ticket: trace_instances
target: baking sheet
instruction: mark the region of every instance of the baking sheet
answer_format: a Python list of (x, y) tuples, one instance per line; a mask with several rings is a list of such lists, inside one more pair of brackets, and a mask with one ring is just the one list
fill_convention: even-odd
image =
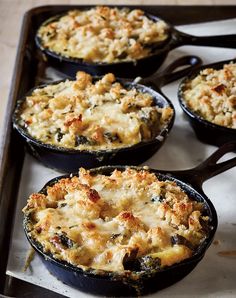
[[(168, 288), (147, 297), (197, 297), (201, 296), (208, 297), (236, 297), (236, 285), (235, 281), (236, 273), (235, 258), (223, 257), (218, 255), (219, 251), (236, 250), (236, 210), (235, 201), (236, 183), (236, 168), (219, 175), (206, 182), (203, 187), (205, 192), (211, 199), (216, 208), (219, 219), (219, 226), (215, 237), (219, 244), (212, 244), (204, 258), (194, 270), (183, 280)], [(30, 248), (23, 233), (21, 208), (25, 205), (28, 194), (38, 191), (50, 179), (62, 173), (46, 168), (26, 153), (18, 198), (13, 235), (8, 264), (7, 274), (51, 290), (69, 297), (96, 297), (82, 292), (65, 285), (49, 274), (39, 259), (35, 257), (27, 271), (23, 271), (27, 254)], [(174, 104), (176, 111), (176, 121), (168, 139), (162, 148), (144, 164), (153, 168), (169, 170), (191, 168), (207, 158), (217, 148), (199, 142), (188, 123), (184, 118), (178, 103), (176, 94), (179, 82), (174, 82), (163, 88), (164, 92)], [(171, 52), (164, 66), (168, 64), (175, 59), (183, 55), (193, 54), (201, 57), (206, 64), (220, 60), (236, 58), (236, 50), (220, 48), (185, 46)], [(236, 34), (236, 18), (225, 21), (213, 22), (194, 25), (180, 26), (179, 29), (187, 33), (198, 35)], [(230, 153), (227, 157), (232, 157), (236, 154)], [(49, 70), (50, 76), (53, 71)]]

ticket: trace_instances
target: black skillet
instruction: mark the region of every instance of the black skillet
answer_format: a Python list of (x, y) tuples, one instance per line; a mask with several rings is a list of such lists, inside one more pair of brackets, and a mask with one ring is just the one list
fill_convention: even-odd
[[(192, 169), (180, 171), (163, 171), (148, 169), (148, 171), (153, 173), (161, 180), (168, 180), (175, 181), (188, 195), (191, 199), (204, 203), (204, 214), (209, 216), (209, 231), (207, 237), (191, 258), (185, 260), (180, 263), (161, 269), (154, 270), (154, 274), (148, 274), (147, 272), (143, 272), (136, 281), (132, 280), (127, 276), (101, 270), (99, 272), (92, 269), (85, 271), (67, 263), (57, 260), (51, 255), (43, 252), (42, 246), (29, 236), (27, 225), (30, 220), (30, 215), (24, 215), (24, 229), (27, 237), (30, 243), (37, 252), (48, 269), (52, 274), (65, 283), (86, 292), (99, 295), (112, 296), (132, 296), (142, 295), (157, 291), (178, 281), (190, 273), (202, 258), (212, 241), (217, 228), (217, 216), (216, 211), (212, 203), (202, 190), (202, 185), (204, 181), (235, 166), (236, 166), (236, 157), (226, 160), (228, 161), (218, 162), (221, 158), (229, 152), (236, 150), (236, 142), (232, 142), (224, 145), (211, 155), (211, 156), (198, 166)], [(89, 170), (95, 174), (100, 174), (109, 175), (115, 169), (124, 171), (127, 166), (107, 166)], [(47, 186), (53, 185), (60, 179), (66, 177), (70, 177), (70, 175), (65, 175), (53, 179), (44, 186), (40, 193), (45, 193)], [(143, 169), (139, 167), (131, 167), (138, 170)]]
[[(161, 147), (169, 133), (173, 125), (175, 115), (173, 112), (173, 116), (164, 128), (154, 138), (149, 141), (141, 142), (135, 145), (129, 147), (106, 150), (98, 150), (94, 151), (69, 149), (48, 144), (43, 143), (31, 137), (23, 127), (19, 125), (19, 114), (23, 103), (27, 95), (31, 94), (34, 88), (23, 98), (19, 100), (13, 115), (13, 123), (14, 127), (27, 142), (29, 151), (44, 164), (49, 167), (57, 169), (64, 172), (74, 172), (80, 167), (90, 168), (104, 165), (125, 164), (131, 164), (136, 165), (143, 162), (149, 158)], [(134, 87), (143, 92), (148, 93), (153, 97), (155, 105), (162, 107), (169, 106), (174, 110), (172, 103), (168, 99), (160, 90), (160, 87), (189, 73), (190, 70), (200, 65), (201, 61), (198, 57), (192, 56), (186, 56), (176, 60), (161, 73), (156, 73), (150, 77), (140, 80), (144, 85), (134, 83), (126, 79), (118, 79), (125, 87)], [(187, 68), (174, 72), (179, 67), (189, 65)], [(147, 86), (154, 86), (154, 89)], [(52, 83), (57, 84), (58, 82)]]
[(183, 92), (185, 88), (185, 84), (190, 80), (194, 79), (203, 69), (208, 68), (212, 68), (217, 70), (223, 68), (224, 64), (229, 64), (232, 60), (232, 62), (236, 63), (236, 58), (231, 60), (227, 60), (214, 63), (202, 66), (196, 69), (190, 73), (190, 75), (183, 79), (179, 86), (178, 93), (178, 98), (182, 109), (187, 117), (188, 120), (194, 130), (196, 135), (199, 140), (205, 143), (220, 146), (227, 142), (234, 141), (236, 140), (236, 129), (224, 127), (210, 122), (206, 120), (187, 106), (183, 96)]
[[(165, 41), (157, 43), (151, 46), (152, 50), (150, 56), (133, 61), (124, 61), (113, 63), (93, 63), (84, 62), (83, 59), (75, 58), (68, 58), (49, 50), (42, 45), (40, 38), (36, 35), (35, 39), (37, 47), (47, 56), (49, 63), (62, 72), (70, 76), (74, 77), (78, 69), (85, 71), (93, 75), (103, 75), (110, 72), (114, 73), (118, 77), (129, 78), (133, 78), (138, 75), (144, 77), (149, 75), (156, 71), (156, 70), (163, 62), (170, 51), (178, 47), (185, 45), (191, 45), (206, 46), (230, 48), (236, 48), (236, 34), (217, 36), (206, 36), (200, 37), (187, 34), (177, 30), (171, 25), (166, 22), (168, 26), (169, 37)], [(60, 17), (66, 13), (49, 18), (41, 25), (47, 24), (58, 19)], [(157, 21), (162, 19), (156, 16), (146, 13), (146, 16), (152, 20)], [(92, 7), (84, 7), (80, 10), (86, 10)]]

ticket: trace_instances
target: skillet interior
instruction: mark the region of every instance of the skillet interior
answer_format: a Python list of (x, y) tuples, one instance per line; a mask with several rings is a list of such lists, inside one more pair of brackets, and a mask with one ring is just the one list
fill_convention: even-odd
[[(121, 77), (135, 77), (138, 75), (145, 76), (149, 75), (155, 71), (164, 61), (167, 55), (173, 41), (173, 33), (174, 31), (172, 27), (169, 23), (158, 17), (148, 13), (144, 13), (148, 18), (154, 21), (162, 20), (167, 24), (168, 28), (168, 37), (163, 41), (151, 45), (151, 54), (143, 58), (132, 61), (123, 61), (110, 63), (98, 62), (86, 62), (79, 58), (67, 57), (64, 56), (48, 49), (43, 46), (40, 38), (36, 32), (35, 41), (37, 46), (42, 52), (46, 54), (51, 64), (62, 72), (67, 74), (73, 77), (77, 71), (79, 65), (80, 69), (93, 75), (102, 75), (106, 73), (112, 72)], [(67, 12), (66, 10), (65, 12), (55, 16), (51, 17), (42, 23), (41, 26), (46, 25), (51, 22), (57, 20)], [(84, 7), (79, 9), (83, 11), (90, 9), (92, 7)]]
[[(29, 237), (27, 225), (30, 220), (30, 216), (24, 216), (24, 229), (27, 237), (30, 243), (39, 254), (47, 267), (53, 274), (64, 282), (86, 292), (103, 295), (112, 296), (120, 296), (141, 295), (157, 291), (174, 283), (186, 276), (197, 264), (201, 260), (212, 241), (217, 227), (217, 217), (215, 209), (210, 200), (205, 195), (198, 192), (189, 185), (184, 182), (179, 180), (168, 174), (164, 174), (154, 170), (149, 170), (147, 171), (154, 172), (158, 179), (175, 181), (188, 195), (191, 199), (204, 203), (204, 215), (209, 215), (209, 222), (210, 230), (207, 238), (202, 243), (191, 258), (185, 260), (177, 264), (161, 269), (155, 271), (151, 273), (144, 272), (140, 273), (136, 272), (133, 276), (128, 274), (122, 274), (100, 270), (91, 269), (87, 271), (78, 268), (65, 262), (58, 261), (49, 254), (45, 254), (42, 247), (33, 239)], [(92, 169), (91, 174), (97, 174), (110, 175), (115, 168), (122, 171), (126, 170), (126, 166), (109, 166)], [(46, 184), (40, 192), (41, 193), (46, 193), (46, 187), (54, 184), (61, 178), (69, 177), (71, 175), (65, 175), (53, 179)], [(136, 167), (130, 167), (139, 170), (143, 169)], [(79, 174), (74, 174), (72, 175), (76, 176)]]
[(226, 60), (206, 65), (200, 67), (190, 72), (190, 74), (182, 80), (179, 86), (178, 91), (178, 99), (181, 107), (184, 112), (185, 113), (197, 136), (203, 142), (219, 146), (227, 142), (234, 141), (236, 138), (236, 129), (226, 127), (215, 124), (205, 119), (195, 112), (190, 109), (187, 105), (183, 96), (183, 91), (184, 93), (186, 83), (190, 80), (194, 79), (203, 70), (207, 68), (212, 68), (218, 70), (222, 68), (226, 64), (231, 62), (236, 63), (236, 59), (232, 59), (230, 60)]
[[(131, 60), (129, 61), (124, 61), (122, 60), (118, 62), (107, 63), (105, 62), (89, 62), (89, 63), (85, 61), (81, 58), (67, 57), (48, 49), (43, 46), (41, 38), (39, 37), (37, 33), (36, 32), (35, 40), (37, 47), (46, 53), (54, 57), (55, 58), (59, 58), (64, 60), (68, 62), (82, 63), (86, 66), (105, 65), (109, 64), (111, 65), (115, 64), (114, 65), (122, 63), (130, 63), (130, 62), (134, 63), (135, 62)], [(152, 15), (148, 13), (145, 13), (145, 17), (146, 16), (151, 20), (155, 22), (162, 21), (163, 21), (167, 24), (168, 28), (167, 32), (168, 34), (167, 38), (165, 40), (161, 41), (151, 44), (149, 48), (151, 49), (150, 55), (147, 56), (152, 56), (160, 52), (160, 50), (164, 50), (165, 48), (169, 43), (171, 39), (171, 25), (159, 17)], [(43, 26), (50, 24), (50, 23), (58, 20), (68, 12), (66, 10), (65, 12), (49, 18), (40, 25), (40, 27)], [(84, 11), (88, 10), (85, 8), (81, 8), (78, 10)], [(138, 59), (136, 60), (141, 60), (146, 58), (144, 57), (144, 58)]]
[[(52, 65), (60, 71), (74, 77), (79, 65), (80, 69), (95, 75), (100, 75), (111, 72), (120, 77), (128, 77), (133, 78), (137, 76), (147, 76), (155, 72), (156, 69), (159, 68), (165, 59), (169, 51), (177, 47), (184, 45), (209, 46), (224, 47), (235, 48), (235, 40), (236, 34), (216, 36), (195, 36), (184, 33), (177, 30), (167, 22), (161, 18), (158, 17), (151, 14), (146, 13), (147, 17), (153, 20), (162, 20), (168, 25), (168, 38), (164, 41), (153, 45), (151, 54), (146, 57), (132, 61), (127, 61), (115, 63), (86, 63), (81, 60), (66, 58), (49, 51), (42, 46), (40, 39), (36, 37), (36, 43), (39, 49), (45, 53), (48, 58), (51, 65)], [(87, 10), (95, 6), (83, 7), (83, 10)], [(137, 7), (129, 7), (134, 9)], [(114, 7), (113, 5), (108, 7)]]
[[(173, 126), (175, 114), (173, 105), (166, 97), (149, 87), (143, 85), (135, 84), (126, 80), (118, 79), (118, 81), (127, 88), (131, 88), (134, 87), (141, 92), (150, 94), (153, 98), (155, 105), (162, 107), (170, 106), (173, 111), (173, 115), (169, 121), (155, 137), (147, 141), (142, 141), (129, 147), (105, 150), (80, 150), (70, 149), (44, 143), (30, 136), (24, 128), (19, 125), (19, 113), (20, 115), (22, 105), (27, 95), (31, 94), (35, 88), (44, 87), (44, 85), (31, 89), (23, 98), (18, 101), (13, 116), (13, 123), (14, 127), (26, 141), (30, 152), (47, 166), (63, 171), (70, 172), (76, 171), (80, 167), (95, 167), (108, 164), (132, 164), (136, 165), (142, 163), (150, 157), (160, 148), (172, 127)], [(97, 76), (95, 80), (100, 79)], [(58, 84), (58, 80), (57, 82), (51, 84)]]

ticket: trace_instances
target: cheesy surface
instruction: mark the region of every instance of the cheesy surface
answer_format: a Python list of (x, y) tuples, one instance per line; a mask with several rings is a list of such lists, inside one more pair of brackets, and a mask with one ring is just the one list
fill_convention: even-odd
[(147, 56), (151, 53), (152, 47), (156, 43), (161, 42), (168, 38), (167, 25), (164, 21), (153, 21), (146, 16), (142, 10), (136, 9), (132, 10), (104, 7), (96, 7), (91, 9), (82, 11), (78, 10), (73, 10), (68, 12), (57, 20), (42, 25), (39, 30), (38, 33), (42, 46), (52, 51), (65, 57), (80, 58), (87, 62), (102, 62), (108, 63), (133, 60), (139, 59)]
[[(114, 170), (110, 175), (94, 174), (87, 170), (81, 168), (78, 177), (63, 178), (47, 188), (44, 193), (35, 193), (30, 196), (23, 211), (27, 219), (27, 232), (30, 238), (41, 244), (44, 252), (52, 254), (57, 260), (62, 260), (83, 269), (91, 269), (115, 272), (123, 272), (139, 270), (150, 270), (149, 266), (153, 266), (153, 261), (159, 260), (157, 265), (161, 268), (175, 264), (192, 256), (194, 252), (206, 237), (207, 233), (205, 228), (208, 223), (208, 217), (203, 215), (203, 204), (190, 199), (186, 193), (174, 182), (168, 180), (161, 181), (153, 174), (143, 169), (138, 170), (127, 167), (124, 171)], [(137, 270), (137, 261), (141, 267)]]
[(83, 72), (78, 72), (77, 77), (75, 81), (68, 80), (58, 83), (35, 89), (25, 100), (20, 109), (19, 116), (19, 125), (32, 137), (44, 143), (66, 148), (80, 150), (93, 150), (112, 149), (131, 146), (143, 141), (147, 141), (155, 138), (166, 126), (172, 117), (173, 113), (173, 109), (167, 106), (162, 108), (155, 106), (152, 96), (148, 93), (143, 93), (134, 87), (126, 88), (117, 82), (113, 74), (108, 74), (94, 83), (91, 76)]
[(183, 90), (183, 97), (188, 107), (199, 115), (204, 119), (215, 124), (226, 127), (236, 129), (236, 63), (225, 64), (222, 69), (216, 70), (211, 68), (207, 68), (201, 71), (199, 75), (192, 80), (187, 81)]

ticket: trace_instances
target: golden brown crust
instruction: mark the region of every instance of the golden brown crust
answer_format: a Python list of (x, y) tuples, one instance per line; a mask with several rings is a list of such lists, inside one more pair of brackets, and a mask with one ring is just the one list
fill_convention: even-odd
[(217, 70), (209, 68), (202, 70), (199, 75), (192, 80), (187, 81), (184, 87), (183, 93), (183, 97), (189, 108), (193, 111), (200, 115), (202, 118), (215, 124), (235, 129), (236, 127), (236, 64), (232, 63), (224, 65), (222, 69)]
[(168, 38), (167, 25), (164, 21), (153, 21), (146, 16), (142, 10), (134, 9), (134, 10), (103, 7), (96, 7), (84, 11), (74, 10), (69, 12), (57, 20), (41, 26), (38, 32), (39, 37), (43, 46), (65, 57), (80, 58), (88, 62), (101, 62), (110, 63), (122, 61), (136, 60), (148, 56), (151, 52), (151, 45), (164, 40)]
[[(192, 200), (173, 181), (159, 181), (156, 176), (145, 170), (136, 170), (128, 168), (124, 171), (114, 170), (110, 176), (90, 174), (88, 170), (80, 169), (79, 176), (60, 180), (52, 186), (48, 187), (46, 194), (32, 194), (29, 198), (23, 213), (33, 215), (27, 226), (29, 235), (43, 246), (44, 251), (52, 253), (55, 258), (66, 261), (79, 267), (124, 272), (126, 268), (125, 262), (149, 256), (160, 259), (162, 266), (169, 266), (191, 256), (207, 235), (201, 224), (202, 220), (208, 223), (208, 218), (202, 215), (203, 205)], [(175, 237), (175, 243), (171, 240)], [(177, 241), (179, 236), (181, 241)]]
[(113, 74), (107, 74), (97, 81), (92, 84), (92, 77), (88, 74), (84, 72), (78, 72), (76, 81), (67, 81), (34, 90), (31, 95), (27, 96), (19, 115), (19, 124), (34, 138), (44, 143), (66, 148), (81, 150), (99, 150), (114, 149), (124, 147), (129, 147), (143, 141), (147, 141), (156, 137), (158, 133), (167, 126), (173, 114), (173, 110), (169, 106), (161, 108), (154, 105), (153, 99), (151, 95), (147, 93), (143, 93), (134, 88), (126, 88), (116, 81)]

